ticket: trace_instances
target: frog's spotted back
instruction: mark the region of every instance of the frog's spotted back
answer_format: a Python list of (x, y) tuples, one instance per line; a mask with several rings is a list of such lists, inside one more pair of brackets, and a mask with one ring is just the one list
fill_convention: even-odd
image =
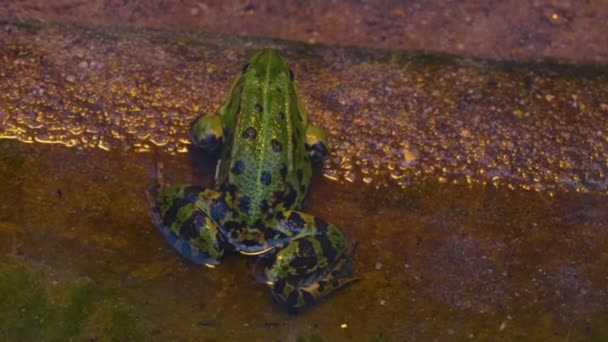
[(272, 209), (280, 202), (287, 209), (298, 208), (305, 195), (311, 176), (311, 168), (304, 142), (305, 138), (304, 116), (299, 106), (296, 92), (287, 63), (274, 49), (264, 49), (254, 55), (243, 70), (235, 87), (236, 97), (241, 100), (239, 106), (234, 107), (235, 112), (228, 112), (224, 115), (235, 118), (226, 122), (233, 122), (233, 126), (226, 126), (227, 134), (225, 158), (230, 159), (231, 163), (221, 164), (220, 171), (222, 183), (231, 188), (237, 183), (236, 191), (241, 194), (238, 204), (244, 215), (242, 219), (253, 225), (256, 218)]

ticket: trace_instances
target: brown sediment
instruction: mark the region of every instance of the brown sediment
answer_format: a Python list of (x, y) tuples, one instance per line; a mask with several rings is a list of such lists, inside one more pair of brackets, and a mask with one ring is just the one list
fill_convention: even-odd
[[(499, 63), (448, 56), (414, 55), (384, 51), (304, 46), (285, 42), (255, 40), (138, 30), (95, 30), (49, 25), (10, 24), (12, 32), (0, 35), (0, 165), (0, 254), (0, 293), (11, 295), (0, 298), (0, 332), (9, 339), (144, 339), (152, 335), (161, 340), (226, 339), (376, 340), (485, 339), (606, 339), (606, 270), (608, 242), (608, 205), (606, 199), (607, 71), (602, 66), (582, 67), (543, 63)], [(228, 255), (216, 269), (199, 268), (182, 261), (158, 235), (147, 215), (143, 191), (155, 180), (155, 165), (162, 160), (168, 182), (210, 185), (215, 161), (187, 149), (187, 126), (201, 112), (216, 110), (240, 65), (256, 48), (273, 45), (290, 61), (311, 122), (330, 131), (330, 153), (321, 177), (314, 177), (305, 211), (338, 226), (350, 242), (359, 242), (353, 266), (362, 279), (294, 317), (272, 302), (266, 288), (251, 276), (255, 259)]]

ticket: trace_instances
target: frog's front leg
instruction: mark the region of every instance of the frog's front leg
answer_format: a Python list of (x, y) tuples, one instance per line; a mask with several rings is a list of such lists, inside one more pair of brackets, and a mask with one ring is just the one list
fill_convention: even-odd
[(294, 232), (293, 238), (289, 241), (272, 256), (265, 271), (267, 282), (272, 289), (273, 296), (291, 308), (298, 308), (311, 304), (317, 299), (325, 296), (348, 283), (356, 279), (351, 268), (351, 257), (347, 251), (346, 243), (343, 234), (333, 225), (311, 215), (295, 211), (288, 211), (284, 213), (284, 218), (278, 221), (276, 229), (283, 232)]
[(190, 131), (191, 140), (194, 145), (209, 152), (215, 152), (221, 147), (223, 138), (223, 128), (222, 117), (218, 114), (207, 114), (199, 117), (193, 122)]
[(213, 266), (218, 264), (227, 246), (226, 241), (211, 216), (211, 204), (222, 199), (220, 194), (212, 190), (206, 190), (201, 187), (193, 186), (176, 186), (162, 187), (154, 185), (146, 193), (153, 222), (161, 234), (173, 249), (183, 257), (197, 264), (204, 264), (208, 266)]
[(312, 162), (316, 164), (320, 163), (327, 154), (328, 148), (328, 142), (327, 133), (322, 129), (313, 125), (309, 124), (306, 130), (306, 148), (310, 155)]

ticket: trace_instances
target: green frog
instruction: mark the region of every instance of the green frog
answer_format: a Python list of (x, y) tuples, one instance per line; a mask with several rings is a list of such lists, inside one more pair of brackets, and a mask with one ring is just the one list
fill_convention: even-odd
[(147, 191), (153, 221), (165, 239), (179, 254), (190, 261), (212, 267), (218, 264), (226, 251), (236, 251), (248, 255), (263, 255), (263, 276), (275, 298), (292, 308), (303, 307), (356, 279), (351, 268), (352, 259), (344, 237), (338, 228), (320, 218), (298, 211), (311, 183), (312, 164), (322, 159), (327, 151), (327, 135), (323, 130), (309, 123), (298, 97), (293, 74), (286, 61), (273, 49), (263, 49), (255, 54), (238, 74), (219, 113), (203, 115), (194, 121), (190, 132), (193, 145), (208, 151), (222, 150), (216, 170), (215, 186), (211, 189), (190, 185), (154, 186)]

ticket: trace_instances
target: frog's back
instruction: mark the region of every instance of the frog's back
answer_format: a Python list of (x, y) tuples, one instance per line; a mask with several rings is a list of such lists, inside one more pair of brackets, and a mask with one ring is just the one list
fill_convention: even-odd
[(229, 165), (220, 165), (219, 186), (235, 197), (234, 203), (246, 222), (252, 223), (274, 213), (275, 208), (280, 211), (298, 207), (305, 195), (311, 174), (309, 157), (304, 144), (305, 138), (306, 118), (300, 109), (291, 73), (285, 60), (273, 50), (263, 50), (251, 59), (249, 64), (244, 67), (243, 73), (233, 88), (234, 93), (231, 99), (240, 103), (229, 103), (226, 107), (225, 119), (232, 131), (227, 132), (222, 161), (229, 161)]

